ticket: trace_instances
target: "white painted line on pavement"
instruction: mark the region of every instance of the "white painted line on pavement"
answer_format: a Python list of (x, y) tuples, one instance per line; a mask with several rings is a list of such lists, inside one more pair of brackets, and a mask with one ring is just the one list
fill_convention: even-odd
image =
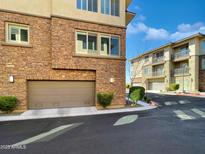
[(188, 115), (184, 112), (180, 110), (176, 110), (173, 112), (177, 115), (176, 116), (182, 120), (190, 120), (197, 119), (195, 117)]
[(130, 124), (134, 122), (138, 119), (138, 115), (128, 115), (126, 116), (125, 116), (119, 119), (115, 122), (113, 126), (118, 126), (123, 125)]
[(190, 110), (194, 111), (193, 112), (199, 115), (204, 118), (205, 118), (205, 112), (202, 111), (198, 109), (194, 108)]
[(179, 104), (177, 102), (173, 102), (169, 101), (164, 103), (164, 104), (168, 106), (175, 105)]
[(189, 104), (192, 103), (188, 100), (180, 100), (179, 103), (182, 104)]
[(71, 124), (67, 125), (63, 125), (59, 127), (53, 129), (49, 131), (38, 135), (22, 141), (17, 143), (11, 146), (17, 146), (29, 144), (35, 142), (44, 138), (48, 136), (56, 133), (61, 131), (65, 129), (73, 126), (75, 124)]

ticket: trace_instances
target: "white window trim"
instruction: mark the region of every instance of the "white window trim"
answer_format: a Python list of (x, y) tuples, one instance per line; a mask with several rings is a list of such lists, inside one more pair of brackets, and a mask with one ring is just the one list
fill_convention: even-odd
[[(110, 45), (111, 42), (110, 35), (100, 35), (100, 55), (106, 56), (110, 55), (111, 49), (111, 43)], [(104, 51), (101, 50), (102, 48), (101, 44), (102, 46), (101, 41), (102, 38), (108, 38), (109, 40), (109, 54), (105, 54), (101, 53)]]
[[(98, 34), (94, 32), (90, 32), (86, 31), (87, 32), (81, 31), (76, 31), (75, 34), (76, 32), (75, 41), (76, 42), (75, 45), (76, 43), (75, 48), (76, 48), (75, 51), (77, 54), (85, 54), (89, 55), (89, 52), (90, 51), (97, 51), (97, 53), (98, 56), (98, 49), (99, 51), (98, 42)], [(77, 40), (78, 42), (77, 38), (78, 34), (86, 35), (86, 45), (87, 49), (84, 49), (84, 51), (79, 51), (78, 47), (78, 43)], [(96, 36), (97, 38), (97, 50), (90, 50), (88, 49), (88, 38), (89, 34), (92, 36)], [(90, 54), (91, 55), (96, 55), (96, 54)]]
[[(30, 29), (29, 31), (30, 27), (28, 25), (18, 24), (14, 23), (6, 22), (6, 27), (5, 31), (6, 31), (5, 33), (6, 43), (18, 44), (29, 45), (30, 43)], [(13, 27), (18, 28), (16, 29), (20, 29), (27, 30), (28, 32), (28, 42), (22, 41), (20, 39), (20, 34), (19, 32), (18, 41), (14, 41), (10, 39), (10, 26)]]
[[(120, 37), (116, 35), (114, 35), (102, 34), (101, 32), (100, 37), (100, 54), (102, 52), (101, 49), (101, 39), (102, 37), (107, 38), (109, 38), (109, 54), (105, 56), (114, 57), (120, 57), (121, 55), (121, 50)], [(118, 46), (119, 50), (119, 55), (111, 55), (111, 38), (113, 37), (117, 37), (119, 40), (119, 48)]]
[[(75, 54), (91, 55), (92, 57), (93, 55), (100, 56), (110, 57), (119, 58), (121, 55), (121, 40), (120, 36), (116, 35), (112, 35), (104, 33), (99, 33), (90, 31), (86, 31), (76, 30), (75, 33)], [(97, 54), (89, 54), (88, 43), (88, 34), (95, 35), (97, 36)], [(86, 34), (87, 46), (87, 52), (84, 52), (78, 51), (77, 36), (79, 34)], [(119, 40), (119, 55), (111, 55), (111, 37), (117, 37)], [(101, 52), (101, 37), (105, 37), (109, 38), (109, 54), (101, 54), (102, 50)]]

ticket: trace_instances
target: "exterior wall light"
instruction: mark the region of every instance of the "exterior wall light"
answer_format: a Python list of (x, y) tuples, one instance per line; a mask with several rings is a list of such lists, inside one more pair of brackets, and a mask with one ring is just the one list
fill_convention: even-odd
[(14, 82), (14, 78), (11, 74), (9, 77), (9, 82), (12, 83)]
[(115, 79), (114, 78), (110, 78), (110, 83), (114, 83), (115, 81)]

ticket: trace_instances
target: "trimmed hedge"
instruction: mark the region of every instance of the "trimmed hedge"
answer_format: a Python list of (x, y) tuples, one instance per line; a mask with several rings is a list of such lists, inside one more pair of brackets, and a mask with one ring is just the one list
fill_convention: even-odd
[(0, 96), (0, 110), (5, 111), (8, 113), (9, 112), (13, 111), (15, 108), (17, 104), (17, 98), (13, 96)]
[(129, 91), (129, 97), (132, 101), (137, 102), (139, 100), (143, 100), (143, 99), (145, 95), (145, 88), (144, 87), (136, 86), (135, 87), (131, 87)]
[(99, 93), (98, 92), (97, 97), (99, 104), (105, 108), (110, 105), (113, 99), (113, 93)]

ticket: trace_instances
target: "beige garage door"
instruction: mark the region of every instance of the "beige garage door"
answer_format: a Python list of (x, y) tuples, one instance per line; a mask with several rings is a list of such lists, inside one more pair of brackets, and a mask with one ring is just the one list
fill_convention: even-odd
[(165, 83), (162, 81), (152, 81), (154, 82), (149, 82), (149, 88), (147, 89), (152, 90), (157, 90), (155, 91), (165, 90)]
[(72, 107), (76, 107), (93, 106), (95, 103), (95, 82), (89, 82), (65, 81), (29, 81), (28, 84), (28, 94), (29, 108), (32, 109), (53, 108)]

